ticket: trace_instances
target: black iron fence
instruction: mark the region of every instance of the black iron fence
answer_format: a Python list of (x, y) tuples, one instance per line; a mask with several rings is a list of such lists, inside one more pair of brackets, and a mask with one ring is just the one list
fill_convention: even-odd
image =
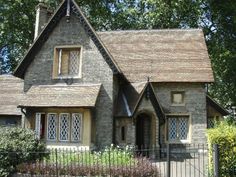
[[(214, 158), (210, 159), (208, 156), (209, 152), (208, 146), (203, 144), (198, 144), (196, 145), (192, 144), (190, 145), (162, 145), (161, 147), (149, 149), (136, 149), (131, 147), (119, 148), (110, 147), (108, 148), (97, 150), (73, 149), (49, 149), (44, 152), (27, 152), (28, 156), (33, 157), (28, 161), (20, 161), (15, 167), (16, 171), (15, 176), (93, 176), (113, 176), (122, 177), (120, 176), (135, 177), (149, 176), (158, 177), (203, 177), (236, 176), (234, 163), (231, 160), (231, 165), (222, 168), (221, 162), (223, 157), (220, 156), (220, 149), (223, 147), (216, 146), (212, 149), (210, 154), (212, 154)], [(17, 152), (7, 152), (8, 155), (15, 156)]]

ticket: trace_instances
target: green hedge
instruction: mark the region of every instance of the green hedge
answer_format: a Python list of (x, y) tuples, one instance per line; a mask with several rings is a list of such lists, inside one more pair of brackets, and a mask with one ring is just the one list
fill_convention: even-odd
[(30, 161), (34, 161), (39, 158), (42, 158), (40, 154), (36, 155), (28, 152), (37, 152), (44, 151), (45, 149), (45, 145), (41, 143), (37, 140), (35, 138), (35, 134), (32, 130), (15, 127), (0, 127), (0, 176), (9, 176), (10, 174), (15, 172), (15, 169), (17, 165), (23, 162)]
[(228, 123), (229, 122), (220, 122), (214, 128), (207, 131), (207, 135), (209, 147), (209, 162), (210, 160), (209, 167), (211, 172), (213, 169), (213, 147), (212, 149), (213, 144), (217, 144), (219, 145), (220, 167), (220, 172), (221, 176), (231, 176), (234, 172), (236, 175), (236, 170), (235, 172), (236, 166), (236, 126)]

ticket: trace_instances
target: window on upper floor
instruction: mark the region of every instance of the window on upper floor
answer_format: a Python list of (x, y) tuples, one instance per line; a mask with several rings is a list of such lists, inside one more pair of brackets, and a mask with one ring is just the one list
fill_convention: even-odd
[(69, 77), (76, 78), (80, 78), (81, 76), (81, 47), (74, 47), (69, 46), (67, 47), (56, 47), (54, 53), (53, 75), (53, 78), (71, 78)]
[(167, 129), (167, 133), (168, 141), (171, 142), (187, 142), (189, 138), (189, 116), (169, 116), (168, 118)]
[(171, 92), (171, 101), (172, 105), (183, 105), (184, 103), (184, 92), (182, 91), (175, 91)]

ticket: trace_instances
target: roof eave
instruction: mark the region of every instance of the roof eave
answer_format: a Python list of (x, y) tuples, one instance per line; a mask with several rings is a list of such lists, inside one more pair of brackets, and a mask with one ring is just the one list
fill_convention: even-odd
[(222, 114), (222, 116), (226, 116), (230, 114), (225, 108), (218, 103), (212, 98), (208, 95), (206, 95), (207, 103), (208, 103), (215, 108), (218, 112)]
[(21, 108), (94, 108), (95, 106), (96, 105), (82, 106), (78, 106), (74, 105), (76, 106), (72, 105), (74, 106), (63, 105), (61, 106), (55, 105), (51, 106), (53, 105), (44, 105), (46, 106), (38, 105), (32, 105), (34, 106), (30, 105), (31, 106), (27, 105), (19, 105), (16, 107)]

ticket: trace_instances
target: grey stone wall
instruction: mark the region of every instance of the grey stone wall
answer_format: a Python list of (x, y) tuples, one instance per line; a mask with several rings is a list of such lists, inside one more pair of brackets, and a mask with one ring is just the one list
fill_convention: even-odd
[[(206, 141), (207, 116), (206, 109), (206, 95), (205, 91), (204, 84), (196, 83), (155, 83), (154, 86), (155, 92), (161, 104), (164, 109), (165, 113), (169, 114), (178, 115), (185, 114), (190, 116), (190, 143), (205, 143)], [(184, 91), (185, 93), (185, 104), (182, 106), (173, 106), (171, 103), (171, 91)]]
[(70, 23), (67, 23), (65, 17), (61, 19), (61, 20), (52, 33), (39, 52), (38, 52), (30, 66), (28, 68), (25, 74), (24, 87), (25, 92), (34, 84), (38, 85), (51, 84), (62, 83), (66, 83), (66, 80), (60, 79), (52, 79), (52, 75), (54, 52), (54, 47), (62, 45), (79, 45), (83, 46), (82, 53), (82, 78), (73, 80), (73, 83), (102, 83), (102, 87), (97, 101), (94, 120), (96, 121), (96, 143), (100, 145), (108, 145), (112, 143), (113, 111), (113, 75), (111, 70), (105, 61), (93, 42), (88, 36), (81, 25), (73, 14), (72, 14), (70, 18)]
[[(164, 111), (167, 115), (189, 115), (190, 126), (189, 135), (190, 137), (188, 143), (206, 143), (207, 114), (206, 111), (206, 95), (205, 91), (204, 84), (196, 83), (153, 83), (155, 93), (161, 106), (162, 106)], [(155, 117), (156, 123), (156, 132), (152, 131), (154, 135), (155, 133), (156, 141), (155, 147), (159, 145), (159, 137), (160, 139), (160, 143), (166, 143), (167, 138), (166, 133), (167, 124), (162, 125), (160, 128), (160, 136), (159, 133), (159, 120), (156, 116), (155, 111), (150, 101), (144, 97), (141, 102), (134, 116), (135, 119), (140, 113), (146, 113), (150, 116)], [(185, 95), (185, 104), (181, 106), (175, 106), (171, 104), (171, 91), (184, 91)], [(135, 134), (136, 128), (132, 121), (126, 121), (126, 125), (129, 132), (127, 135), (127, 144), (135, 144)], [(118, 133), (120, 130), (120, 124), (124, 124), (124, 119), (117, 119), (116, 128)], [(117, 140), (120, 140), (119, 134), (118, 136), (116, 136)], [(121, 143), (118, 141), (119, 145)]]
[[(159, 131), (158, 129), (159, 125), (159, 121), (155, 113), (155, 111), (150, 100), (145, 98), (145, 96), (144, 96), (140, 103), (138, 108), (137, 109), (136, 113), (133, 118), (117, 118), (116, 121), (116, 143), (120, 145), (128, 144), (129, 145), (135, 145), (136, 141), (136, 120), (138, 115), (142, 113), (148, 114), (146, 115), (149, 116), (149, 117), (152, 125), (145, 125), (151, 128), (150, 132), (144, 132), (145, 136), (144, 140), (150, 143), (145, 143), (152, 147), (155, 146), (155, 147), (159, 147)], [(121, 134), (120, 134), (122, 125), (123, 126), (126, 126), (126, 140), (125, 144), (124, 142), (121, 141)], [(155, 130), (152, 126), (157, 127)], [(153, 140), (154, 138), (154, 142)]]

